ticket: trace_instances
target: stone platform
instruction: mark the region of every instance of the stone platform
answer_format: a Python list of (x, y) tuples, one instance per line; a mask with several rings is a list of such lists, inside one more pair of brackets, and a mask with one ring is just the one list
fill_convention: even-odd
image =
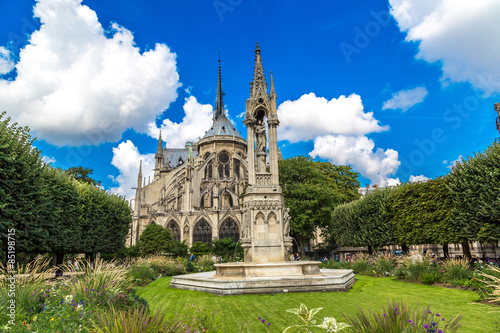
[(181, 275), (172, 277), (170, 287), (174, 288), (206, 292), (223, 296), (228, 295), (283, 293), (316, 292), (348, 291), (355, 282), (355, 277), (352, 270), (327, 269), (319, 269), (319, 262), (302, 262), (243, 263), (215, 264), (217, 271)]

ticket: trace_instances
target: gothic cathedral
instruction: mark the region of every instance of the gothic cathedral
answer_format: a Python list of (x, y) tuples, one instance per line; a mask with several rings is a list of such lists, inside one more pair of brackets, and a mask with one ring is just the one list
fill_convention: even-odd
[[(276, 128), (278, 123), (276, 109), (276, 95), (271, 71), (271, 87), (268, 95), (258, 43), (255, 58), (254, 75), (250, 90), (250, 97), (246, 102), (247, 109), (257, 104), (263, 112), (257, 116), (256, 123), (250, 127), (248, 150), (246, 141), (230, 122), (224, 113), (223, 96), (221, 85), (221, 71), (219, 62), (216, 106), (211, 127), (198, 142), (188, 142), (184, 148), (164, 148), (160, 134), (155, 159), (154, 180), (147, 185), (143, 180), (141, 163), (138, 178), (132, 227), (130, 234), (129, 245), (136, 245), (140, 235), (146, 226), (153, 223), (168, 227), (177, 241), (185, 241), (190, 245), (199, 242), (207, 243), (214, 239), (232, 238), (235, 242), (246, 236), (243, 227), (244, 211), (242, 199), (249, 183), (267, 182), (277, 186), (278, 169), (277, 162), (281, 154), (277, 149)], [(268, 120), (269, 145), (270, 150), (266, 151), (266, 131), (264, 117), (271, 116)], [(266, 170), (271, 171), (272, 178), (265, 177)], [(252, 163), (255, 167), (249, 168), (247, 163)]]

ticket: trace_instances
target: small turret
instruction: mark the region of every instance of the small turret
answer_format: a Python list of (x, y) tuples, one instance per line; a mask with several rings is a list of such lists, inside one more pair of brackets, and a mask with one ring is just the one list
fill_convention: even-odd
[(155, 157), (154, 179), (155, 181), (160, 178), (161, 174), (161, 170), (163, 167), (163, 146), (161, 132), (160, 130), (159, 136), (157, 149)]

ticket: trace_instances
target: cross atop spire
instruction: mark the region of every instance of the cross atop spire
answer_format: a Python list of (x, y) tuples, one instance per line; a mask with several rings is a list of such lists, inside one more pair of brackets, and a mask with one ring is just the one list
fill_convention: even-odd
[(216, 107), (213, 116), (213, 121), (217, 120), (217, 119), (220, 115), (224, 114), (224, 110), (223, 97), (224, 93), (222, 92), (221, 83), (221, 68), (220, 61), (221, 63), (220, 56), (220, 49), (219, 51), (219, 58), (218, 63), (219, 61), (218, 70), (218, 79), (217, 92)]

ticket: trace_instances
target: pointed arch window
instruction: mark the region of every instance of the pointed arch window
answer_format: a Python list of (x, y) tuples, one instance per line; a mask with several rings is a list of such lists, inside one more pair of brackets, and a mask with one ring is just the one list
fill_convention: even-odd
[(228, 217), (221, 225), (219, 229), (219, 239), (229, 238), (236, 242), (240, 239), (240, 234), (238, 225), (233, 219), (229, 218)]
[(234, 175), (234, 176), (239, 178), (240, 176), (240, 161), (238, 159), (233, 159)]
[(212, 229), (210, 225), (205, 219), (201, 219), (195, 226), (193, 232), (193, 243), (197, 242), (201, 242), (207, 244), (212, 241)]
[(172, 220), (167, 224), (167, 227), (170, 231), (174, 240), (179, 241), (180, 241), (180, 228), (176, 222)]

